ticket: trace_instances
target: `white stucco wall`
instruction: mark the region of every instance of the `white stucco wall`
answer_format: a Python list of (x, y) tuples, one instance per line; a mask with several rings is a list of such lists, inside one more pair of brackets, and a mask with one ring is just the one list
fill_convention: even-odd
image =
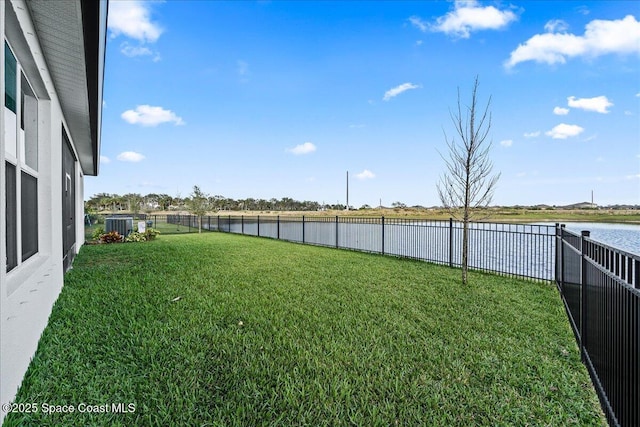
[[(6, 237), (4, 232), (6, 225), (5, 185), (0, 185), (0, 248), (0, 381), (0, 403), (6, 403), (13, 400), (29, 364), (37, 348), (38, 341), (47, 323), (53, 306), (63, 286), (62, 211), (62, 131), (65, 121), (46, 63), (41, 55), (32, 55), (40, 72), (39, 78), (44, 82), (49, 100), (39, 98), (38, 111), (38, 253), (21, 264), (10, 272), (6, 274)], [(0, 32), (6, 35), (5, 20), (7, 7), (14, 10), (23, 33), (36, 34), (27, 9), (22, 0), (13, 0), (9, 2), (0, 1)], [(78, 165), (76, 171), (76, 224), (77, 248), (83, 243), (83, 176)], [(0, 173), (4, 184), (5, 172), (4, 116), (0, 114)], [(0, 58), (0, 93), (4, 93), (4, 46)], [(25, 37), (31, 52), (41, 52), (38, 40), (33, 37)], [(0, 411), (0, 424), (6, 414)], [(30, 79), (35, 76), (26, 75)]]
[[(5, 403), (5, 400), (10, 399), (9, 388), (5, 393), (3, 383), (4, 369), (2, 366), (2, 354), (3, 352), (2, 339), (4, 335), (6, 313), (8, 309), (6, 294), (6, 272), (4, 267), (6, 264), (6, 246), (4, 229), (6, 231), (6, 190), (5, 185), (0, 185), (0, 230), (2, 230), (0, 241), (0, 404)], [(4, 182), (5, 178), (5, 145), (3, 136), (4, 134), (4, 117), (0, 113), (0, 182)], [(5, 2), (0, 2), (0, 34), (5, 34)], [(4, 93), (5, 87), (4, 82), (5, 78), (4, 73), (4, 65), (0, 66), (0, 93)], [(4, 57), (4, 49), (0, 49), (0, 64), (4, 64), (5, 58)], [(6, 414), (0, 409), (0, 424)]]

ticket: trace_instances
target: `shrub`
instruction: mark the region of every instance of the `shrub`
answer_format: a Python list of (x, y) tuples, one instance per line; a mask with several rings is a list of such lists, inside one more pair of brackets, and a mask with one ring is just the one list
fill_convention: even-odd
[(118, 243), (123, 241), (123, 237), (116, 231), (111, 231), (111, 232), (100, 235), (100, 241), (103, 243)]
[(146, 238), (144, 233), (140, 233), (136, 231), (134, 231), (125, 237), (124, 241), (127, 242), (141, 242), (146, 241)]
[(103, 227), (97, 227), (92, 234), (92, 239), (95, 240), (100, 240), (101, 236), (105, 233), (105, 231)]
[(139, 233), (141, 232), (135, 231), (131, 232), (124, 240), (126, 242), (141, 242), (153, 240), (161, 233), (157, 230), (149, 228), (143, 233)]
[(146, 240), (154, 240), (160, 232), (160, 231), (157, 230), (152, 228), (147, 228), (144, 234), (145, 234)]

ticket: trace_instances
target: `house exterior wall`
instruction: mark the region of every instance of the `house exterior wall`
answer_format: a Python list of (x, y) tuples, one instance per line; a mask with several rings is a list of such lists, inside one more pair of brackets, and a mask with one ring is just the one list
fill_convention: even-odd
[[(13, 50), (20, 64), (21, 59), (28, 58), (36, 64), (22, 70), (29, 81), (37, 81), (41, 91), (35, 95), (38, 99), (37, 150), (38, 154), (37, 187), (37, 205), (38, 252), (7, 273), (6, 201), (7, 192), (5, 179), (7, 140), (7, 125), (4, 114), (0, 114), (0, 312), (0, 403), (7, 403), (13, 400), (36, 349), (40, 337), (46, 325), (53, 306), (63, 286), (62, 216), (62, 157), (63, 131), (67, 126), (63, 111), (45, 61), (38, 40), (28, 7), (23, 0), (0, 1), (0, 32)], [(76, 196), (76, 249), (84, 243), (83, 224), (83, 171), (76, 160), (75, 192)], [(0, 54), (0, 93), (5, 94), (5, 56), (3, 47)], [(17, 24), (23, 37), (21, 41), (13, 40)], [(74, 153), (76, 145), (67, 130)], [(0, 422), (4, 419), (5, 413), (0, 410)]]

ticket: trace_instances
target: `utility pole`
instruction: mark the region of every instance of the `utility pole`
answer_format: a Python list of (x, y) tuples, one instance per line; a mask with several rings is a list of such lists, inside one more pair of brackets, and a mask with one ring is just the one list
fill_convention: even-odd
[(347, 170), (346, 175), (346, 210), (349, 210), (349, 173)]

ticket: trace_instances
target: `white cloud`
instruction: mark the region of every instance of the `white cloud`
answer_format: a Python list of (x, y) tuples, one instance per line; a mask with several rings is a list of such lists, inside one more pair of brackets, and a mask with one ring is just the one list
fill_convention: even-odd
[(180, 117), (170, 110), (166, 110), (161, 107), (146, 105), (138, 105), (135, 110), (128, 110), (121, 114), (121, 117), (130, 124), (139, 124), (143, 126), (156, 126), (162, 123), (172, 122), (176, 125), (184, 125), (185, 123)]
[(581, 109), (588, 111), (592, 111), (604, 114), (610, 113), (609, 112), (608, 108), (614, 105), (611, 101), (608, 100), (606, 96), (600, 96), (592, 98), (575, 98), (573, 95), (567, 98), (569, 107)]
[(388, 90), (388, 91), (385, 92), (383, 99), (384, 101), (388, 101), (392, 98), (408, 90), (420, 88), (420, 86), (419, 85), (415, 85), (411, 83), (405, 83)]
[(577, 136), (585, 130), (583, 128), (577, 125), (572, 125), (561, 123), (545, 133), (553, 139), (566, 139), (570, 137)]
[(544, 27), (545, 31), (550, 32), (548, 33), (562, 32), (566, 32), (567, 29), (568, 31), (569, 26), (567, 22), (563, 21), (564, 20), (554, 19), (556, 20), (551, 20), (546, 23)]
[(513, 143), (513, 140), (502, 140), (501, 142), (500, 140), (500, 145), (501, 145), (505, 147), (511, 147)]
[(633, 116), (634, 114), (633, 112), (629, 110), (625, 110), (624, 113), (624, 115), (629, 116)]
[(639, 92), (634, 96), (639, 97), (640, 97), (640, 92)]
[(410, 16), (409, 21), (412, 25), (418, 29), (423, 32), (426, 32), (428, 28), (428, 25), (417, 16)]
[(309, 154), (316, 151), (317, 147), (312, 143), (310, 142), (306, 142), (302, 144), (300, 144), (290, 149), (285, 150), (289, 152), (290, 152), (295, 155), (300, 155)]
[(559, 107), (555, 107), (553, 111), (554, 114), (559, 115), (566, 115), (568, 114), (570, 110), (566, 108)]
[(127, 1), (113, 1), (109, 3), (108, 27), (111, 31), (111, 37), (114, 38), (121, 34), (137, 40), (142, 43), (153, 43), (159, 38), (163, 31), (159, 24), (150, 21), (150, 3), (134, 0)]
[(532, 138), (540, 136), (541, 132), (539, 131), (535, 131), (533, 132), (525, 133), (522, 135), (526, 138)]
[(454, 5), (454, 10), (437, 19), (435, 24), (431, 26), (432, 31), (440, 32), (462, 38), (469, 38), (471, 32), (482, 30), (497, 30), (505, 27), (511, 22), (517, 20), (517, 15), (509, 10), (500, 10), (493, 6), (480, 6), (476, 0), (465, 0), (463, 1), (457, 0)]
[(129, 42), (125, 42), (121, 44), (121, 52), (126, 56), (131, 57), (151, 55), (154, 53), (149, 48), (142, 46), (133, 46), (128, 43)]
[(356, 173), (356, 178), (360, 180), (371, 179), (375, 178), (375, 174), (372, 172), (366, 169), (361, 172), (357, 174)]
[(568, 58), (584, 56), (590, 58), (612, 53), (623, 54), (640, 53), (640, 24), (633, 15), (629, 15), (619, 20), (593, 20), (586, 25), (584, 35), (580, 36), (567, 33), (548, 33), (535, 35), (512, 51), (509, 60), (505, 62), (505, 67), (510, 68), (521, 62), (532, 61), (549, 64), (564, 64)]
[(574, 9), (577, 11), (577, 12), (585, 16), (590, 14), (590, 11), (587, 6), (581, 5)]
[(117, 157), (118, 161), (129, 162), (139, 162), (146, 158), (145, 157), (145, 156), (139, 153), (130, 151), (120, 153)]
[(100, 158), (100, 163), (102, 164), (106, 164), (110, 163), (110, 159), (106, 156), (101, 155)]

